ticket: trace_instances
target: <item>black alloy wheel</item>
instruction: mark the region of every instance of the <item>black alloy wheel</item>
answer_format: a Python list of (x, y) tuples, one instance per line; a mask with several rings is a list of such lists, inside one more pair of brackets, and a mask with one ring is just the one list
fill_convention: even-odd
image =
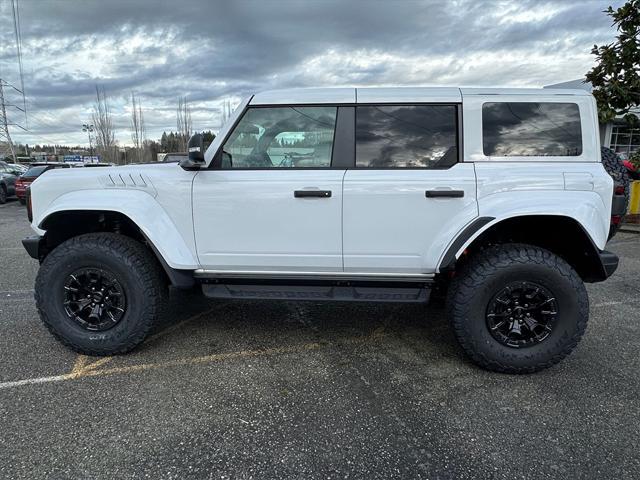
[(511, 282), (497, 293), (489, 303), (486, 314), (486, 323), (492, 336), (503, 345), (514, 348), (523, 348), (535, 345), (545, 340), (552, 333), (558, 311), (558, 303), (552, 293), (541, 285), (527, 281)]
[(64, 286), (64, 308), (69, 318), (86, 330), (95, 331), (105, 331), (115, 326), (123, 317), (126, 307), (126, 297), (122, 286), (113, 273), (105, 269), (91, 268), (83, 268), (75, 271), (67, 277)]

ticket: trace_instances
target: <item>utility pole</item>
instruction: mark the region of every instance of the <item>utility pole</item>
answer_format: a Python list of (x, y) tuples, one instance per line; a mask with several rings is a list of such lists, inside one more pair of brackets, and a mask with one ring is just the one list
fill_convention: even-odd
[(13, 143), (10, 136), (8, 127), (9, 125), (6, 114), (4, 94), (4, 82), (0, 78), (0, 160), (4, 160), (7, 156), (11, 157), (13, 162), (16, 163), (16, 157)]
[(95, 128), (93, 124), (83, 124), (82, 129), (83, 132), (87, 132), (88, 137), (89, 141), (89, 154), (91, 158), (91, 162), (93, 162), (93, 156), (92, 139), (91, 134), (94, 130)]

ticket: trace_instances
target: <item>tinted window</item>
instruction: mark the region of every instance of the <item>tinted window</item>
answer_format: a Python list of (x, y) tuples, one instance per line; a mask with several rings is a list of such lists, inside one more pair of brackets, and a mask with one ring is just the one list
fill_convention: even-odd
[(582, 142), (579, 110), (577, 105), (573, 103), (556, 103), (503, 102), (499, 103), (485, 103), (482, 108), (483, 128), (483, 150), (485, 155), (490, 156), (579, 156), (582, 152)]
[(356, 107), (356, 166), (366, 168), (448, 168), (457, 162), (457, 124), (456, 107), (448, 105), (416, 105), (412, 106), (366, 106)]
[(337, 107), (275, 107), (273, 108), (252, 108), (247, 111), (225, 143), (223, 151), (231, 155), (231, 168), (276, 168), (327, 167), (331, 165), (332, 149), (336, 119)]
[(47, 168), (46, 166), (35, 166), (37, 167), (32, 167), (28, 169), (26, 173), (23, 174), (24, 177), (36, 177), (43, 173)]

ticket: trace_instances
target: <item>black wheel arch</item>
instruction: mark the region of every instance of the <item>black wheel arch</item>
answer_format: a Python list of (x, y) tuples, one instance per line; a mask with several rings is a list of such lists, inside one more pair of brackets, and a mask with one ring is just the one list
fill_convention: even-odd
[(525, 215), (504, 219), (492, 224), (478, 235), (457, 259), (456, 254), (465, 243), (495, 218), (491, 217), (479, 217), (460, 233), (447, 250), (438, 268), (441, 273), (454, 271), (467, 261), (470, 255), (489, 246), (504, 243), (521, 243), (544, 248), (561, 257), (574, 268), (584, 282), (594, 282), (603, 281), (611, 275), (617, 266), (617, 257), (609, 252), (598, 249), (590, 235), (578, 221), (571, 217), (560, 215)]
[(41, 262), (54, 249), (63, 242), (71, 238), (87, 233), (110, 232), (124, 235), (146, 245), (152, 252), (163, 269), (173, 287), (184, 289), (192, 288), (195, 283), (192, 270), (186, 270), (171, 268), (152, 241), (147, 237), (133, 220), (121, 212), (105, 210), (63, 210), (50, 214), (40, 222), (39, 227), (46, 232), (39, 245), (38, 257)]

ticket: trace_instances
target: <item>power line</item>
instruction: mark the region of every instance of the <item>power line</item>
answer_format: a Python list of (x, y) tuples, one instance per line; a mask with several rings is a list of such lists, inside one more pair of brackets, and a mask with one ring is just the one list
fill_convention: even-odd
[(11, 0), (12, 8), (14, 30), (18, 63), (19, 68), (21, 91), (23, 99), (23, 111), (25, 115), (25, 124), (27, 121), (26, 104), (24, 84), (24, 77), (22, 57), (22, 53), (21, 34), (19, 22), (19, 12), (18, 7), (17, 0)]

